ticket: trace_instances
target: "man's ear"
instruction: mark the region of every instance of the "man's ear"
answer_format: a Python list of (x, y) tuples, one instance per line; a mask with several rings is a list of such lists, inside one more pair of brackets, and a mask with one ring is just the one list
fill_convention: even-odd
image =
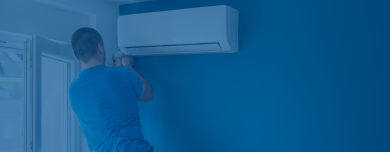
[(103, 50), (103, 46), (99, 43), (98, 44), (98, 51), (100, 54), (104, 54)]

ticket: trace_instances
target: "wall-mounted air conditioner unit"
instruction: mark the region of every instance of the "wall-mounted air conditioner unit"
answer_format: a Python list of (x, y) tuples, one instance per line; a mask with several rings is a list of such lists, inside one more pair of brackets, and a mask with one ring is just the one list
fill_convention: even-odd
[(238, 11), (228, 6), (223, 5), (221, 6), (216, 6), (186, 9), (147, 13), (118, 16), (118, 44), (121, 51), (126, 54), (135, 56), (140, 55), (163, 55), (186, 54), (222, 53), (233, 53), (238, 51), (238, 23), (239, 15)]

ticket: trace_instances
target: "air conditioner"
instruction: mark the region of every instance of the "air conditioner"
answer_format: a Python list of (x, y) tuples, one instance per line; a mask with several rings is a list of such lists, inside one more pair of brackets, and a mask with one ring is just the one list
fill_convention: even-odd
[(125, 54), (137, 56), (142, 55), (163, 55), (186, 54), (222, 53), (233, 53), (238, 51), (238, 21), (239, 15), (238, 11), (228, 6), (223, 5), (221, 6), (216, 6), (186, 9), (147, 13), (118, 16), (118, 44), (121, 51)]

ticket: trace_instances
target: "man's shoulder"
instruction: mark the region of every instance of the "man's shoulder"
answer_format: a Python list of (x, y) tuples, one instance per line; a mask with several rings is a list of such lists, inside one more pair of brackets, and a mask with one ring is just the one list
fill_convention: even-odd
[(124, 66), (118, 66), (116, 67), (111, 67), (105, 68), (109, 71), (116, 72), (127, 72), (128, 70), (128, 68)]
[(127, 79), (127, 75), (129, 74), (129, 68), (121, 66), (117, 66), (119, 67), (106, 67), (103, 69), (91, 72), (80, 73), (77, 78), (73, 80), (69, 87), (70, 90), (73, 90), (75, 88), (79, 88), (79, 89), (85, 86), (91, 87), (89, 86), (91, 86), (100, 84), (105, 81), (111, 81), (109, 82), (118, 81), (122, 81), (123, 79)]
[(106, 77), (114, 79), (121, 79), (126, 78), (129, 73), (129, 68), (121, 66), (117, 66), (119, 67), (111, 67), (107, 68), (107, 71), (105, 73)]

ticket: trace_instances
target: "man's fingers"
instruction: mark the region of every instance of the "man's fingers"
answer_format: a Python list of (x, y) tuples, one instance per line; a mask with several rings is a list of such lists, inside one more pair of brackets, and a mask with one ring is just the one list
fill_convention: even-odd
[(128, 66), (133, 67), (134, 63), (134, 58), (130, 55), (126, 55), (122, 57), (122, 66)]
[(115, 60), (115, 66), (117, 67), (118, 66), (122, 66), (122, 56), (118, 58)]

